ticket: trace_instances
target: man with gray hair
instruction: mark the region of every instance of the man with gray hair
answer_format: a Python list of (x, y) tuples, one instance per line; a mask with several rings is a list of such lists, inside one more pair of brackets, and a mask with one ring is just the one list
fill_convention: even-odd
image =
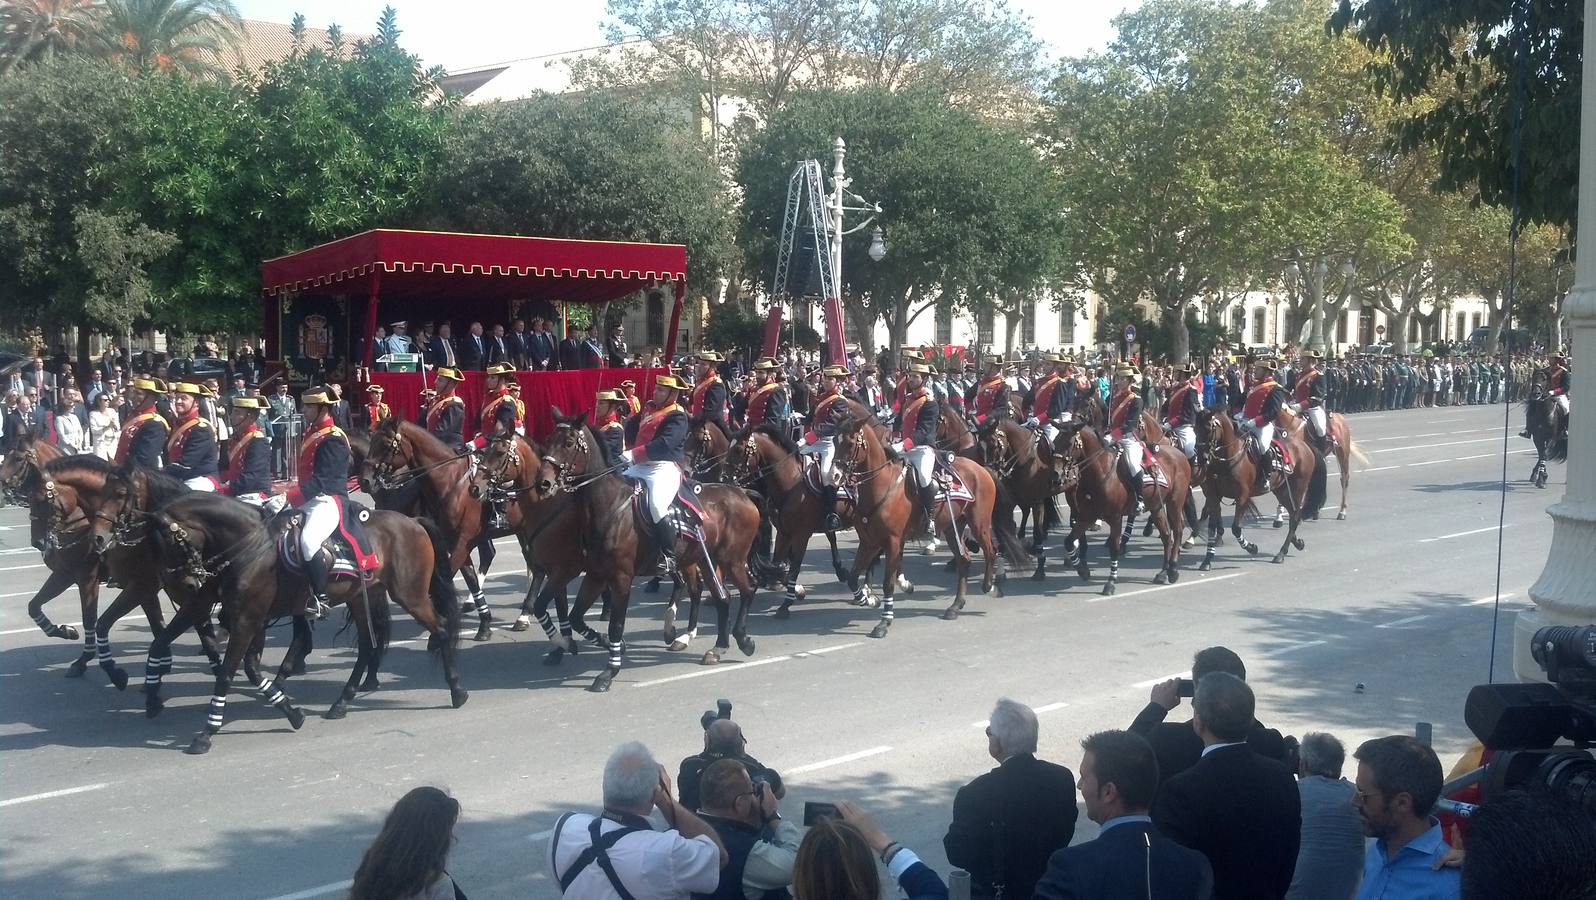
[[(633, 741), (617, 747), (606, 763), (603, 774), (603, 810), (600, 816), (567, 812), (557, 823), (549, 847), (549, 868), (564, 897), (579, 900), (687, 900), (693, 892), (707, 893), (715, 890), (728, 857), (719, 837), (703, 820), (674, 800), (670, 778), (642, 743)], [(670, 830), (656, 832), (647, 816), (657, 808)]]
[(1362, 874), (1365, 850), (1362, 823), (1353, 802), (1356, 787), (1341, 776), (1346, 751), (1333, 735), (1315, 732), (1304, 735), (1299, 748), (1298, 792), (1301, 799), (1301, 840), (1293, 879), (1286, 896), (1288, 900), (1347, 900), (1355, 894)]
[(1038, 721), (1033, 709), (1004, 697), (997, 702), (986, 728), (988, 754), (1000, 765), (960, 789), (955, 797), (952, 822), (943, 843), (949, 863), (970, 873), (972, 898), (1030, 898), (1053, 853), (1069, 845), (1077, 818), (1074, 775), (1066, 767), (1037, 759)]

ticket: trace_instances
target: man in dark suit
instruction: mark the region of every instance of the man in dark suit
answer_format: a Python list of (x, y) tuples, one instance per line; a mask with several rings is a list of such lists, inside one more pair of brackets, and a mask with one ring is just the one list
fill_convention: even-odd
[(566, 371), (574, 371), (582, 368), (582, 330), (577, 325), (570, 325), (567, 329), (567, 336), (559, 345), (558, 353), (559, 369)]
[(526, 324), (523, 319), (518, 318), (513, 320), (510, 332), (504, 337), (511, 356), (510, 360), (519, 372), (531, 369), (529, 363), (531, 334), (526, 331)]
[(557, 336), (550, 331), (550, 321), (540, 318), (534, 318), (528, 344), (529, 368), (536, 370), (550, 370), (557, 366), (559, 359), (559, 342)]
[(1159, 782), (1156, 759), (1151, 746), (1141, 736), (1119, 730), (1096, 733), (1083, 742), (1084, 754), (1080, 766), (1080, 788), (1088, 817), (1100, 826), (1097, 839), (1054, 852), (1033, 896), (1040, 900), (1207, 900), (1212, 896), (1213, 874), (1206, 857), (1159, 834), (1148, 813)]
[(492, 328), (491, 335), (488, 340), (488, 354), (487, 361), (489, 365), (502, 364), (514, 365), (514, 355), (511, 345), (504, 332), (504, 327), (500, 324), (495, 324)]
[(602, 345), (598, 323), (595, 322), (588, 327), (586, 338), (582, 343), (579, 357), (580, 369), (601, 368), (605, 366), (606, 359)]
[(457, 362), (455, 349), (450, 334), (451, 328), (449, 323), (445, 322), (439, 325), (436, 334), (429, 339), (426, 345), (426, 362), (428, 366), (455, 368)]
[(489, 349), (488, 340), (484, 337), (481, 322), (473, 321), (469, 325), (468, 333), (459, 343), (460, 368), (467, 371), (484, 371)]
[[(1170, 679), (1153, 687), (1150, 702), (1138, 715), (1128, 730), (1141, 735), (1151, 743), (1158, 757), (1160, 778), (1166, 780), (1192, 767), (1202, 756), (1203, 744), (1189, 721), (1181, 723), (1166, 722), (1164, 718), (1180, 704), (1178, 679)], [(1228, 648), (1217, 646), (1199, 651), (1194, 658), (1191, 677), (1196, 682), (1212, 672), (1225, 672), (1245, 681), (1246, 669), (1239, 656)], [(1254, 752), (1271, 759), (1286, 761), (1285, 741), (1277, 730), (1270, 729), (1255, 721), (1247, 734), (1247, 742)]]
[(971, 896), (975, 898), (1030, 898), (1051, 854), (1070, 845), (1077, 816), (1074, 778), (1068, 768), (1037, 759), (1038, 723), (1034, 711), (1006, 697), (998, 701), (987, 726), (988, 752), (1000, 765), (959, 790), (955, 797), (952, 822), (943, 842), (949, 863), (971, 873)]
[(1231, 900), (1279, 900), (1288, 892), (1300, 844), (1300, 797), (1292, 774), (1283, 763), (1257, 755), (1245, 741), (1254, 719), (1255, 698), (1244, 681), (1226, 672), (1213, 672), (1200, 679), (1195, 692), (1193, 726), (1204, 742), (1203, 757), (1193, 768), (1162, 782), (1152, 812), (1153, 822), (1165, 836), (1206, 856), (1214, 872), (1215, 896)]

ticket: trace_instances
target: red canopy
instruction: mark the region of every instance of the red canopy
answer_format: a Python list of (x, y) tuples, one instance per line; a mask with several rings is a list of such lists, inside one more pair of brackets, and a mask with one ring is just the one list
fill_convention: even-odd
[(667, 336), (667, 360), (674, 352), (686, 277), (686, 248), (681, 245), (581, 240), (520, 236), (375, 229), (264, 262), (263, 285), (269, 358), (279, 358), (276, 296), (286, 293), (312, 293), (366, 299), (364, 326), (365, 347), (379, 320), (378, 306), (385, 299), (408, 305), (431, 301), (450, 311), (466, 310), (485, 301), (541, 300), (598, 303), (615, 299), (641, 289), (673, 283), (675, 303)]

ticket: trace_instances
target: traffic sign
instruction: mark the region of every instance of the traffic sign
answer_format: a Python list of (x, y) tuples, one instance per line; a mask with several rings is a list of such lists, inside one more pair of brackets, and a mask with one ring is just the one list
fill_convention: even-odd
[(1128, 343), (1134, 343), (1136, 339), (1136, 331), (1135, 326), (1131, 324), (1127, 324), (1124, 331), (1125, 341)]
[(1377, 335), (1384, 335), (1386, 332), (1386, 326), (1382, 324), (1376, 326), (1375, 331)]

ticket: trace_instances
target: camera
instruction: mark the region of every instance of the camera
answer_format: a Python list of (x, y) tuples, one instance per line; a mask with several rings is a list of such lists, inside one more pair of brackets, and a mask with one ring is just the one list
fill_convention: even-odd
[(1548, 684), (1482, 684), (1471, 688), (1465, 704), (1465, 723), (1494, 755), (1483, 771), (1481, 796), (1485, 802), (1508, 790), (1539, 784), (1596, 812), (1596, 759), (1587, 748), (1596, 740), (1596, 626), (1550, 626), (1539, 629), (1531, 639), (1531, 653), (1550, 679)]
[(719, 719), (730, 719), (732, 715), (732, 703), (727, 699), (718, 699), (716, 703), (716, 710), (706, 710), (701, 716), (701, 726), (703, 730), (707, 731), (712, 723)]

